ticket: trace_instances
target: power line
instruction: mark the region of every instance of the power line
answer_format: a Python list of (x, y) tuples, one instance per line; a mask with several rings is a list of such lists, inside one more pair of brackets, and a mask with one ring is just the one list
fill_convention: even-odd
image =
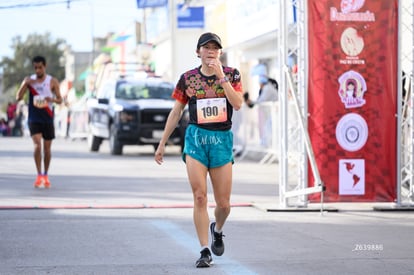
[(65, 3), (66, 4), (68, 9), (70, 8), (70, 3), (72, 2), (85, 1), (87, 0), (62, 0), (58, 1), (39, 1), (32, 3), (27, 3), (29, 2), (17, 4), (13, 4), (2, 6), (0, 6), (0, 10), (3, 9), (17, 9), (24, 8), (37, 7), (44, 6), (61, 4)]

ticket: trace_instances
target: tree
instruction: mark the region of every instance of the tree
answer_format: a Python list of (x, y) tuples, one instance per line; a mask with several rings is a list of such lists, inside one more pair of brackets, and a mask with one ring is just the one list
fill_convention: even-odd
[(65, 39), (57, 39), (53, 41), (49, 32), (42, 35), (34, 33), (28, 35), (25, 41), (22, 41), (21, 36), (17, 36), (12, 39), (12, 44), (11, 48), (14, 49), (14, 58), (3, 57), (0, 63), (0, 66), (3, 70), (3, 92), (14, 92), (26, 76), (33, 74), (32, 58), (37, 55), (41, 55), (46, 58), (47, 66), (47, 72), (51, 74), (60, 81), (64, 79), (65, 71), (62, 64), (63, 52), (63, 48), (66, 44)]

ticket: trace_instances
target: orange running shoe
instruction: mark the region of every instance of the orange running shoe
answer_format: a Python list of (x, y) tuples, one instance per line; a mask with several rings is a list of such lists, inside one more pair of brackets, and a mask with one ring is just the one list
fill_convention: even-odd
[(44, 181), (43, 177), (42, 175), (38, 175), (35, 182), (34, 181), (34, 186), (35, 188), (39, 188), (43, 186), (42, 185)]
[(48, 175), (43, 175), (44, 187), (46, 188), (50, 188), (51, 184), (48, 178)]

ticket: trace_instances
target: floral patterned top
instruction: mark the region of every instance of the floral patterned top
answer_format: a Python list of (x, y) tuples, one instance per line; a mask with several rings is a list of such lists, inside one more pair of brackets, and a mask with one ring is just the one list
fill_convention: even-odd
[[(184, 104), (188, 103), (189, 109), (189, 124), (196, 124), (200, 127), (211, 130), (229, 130), (232, 124), (231, 120), (233, 111), (231, 104), (227, 101), (224, 89), (221, 85), (219, 79), (214, 75), (210, 76), (206, 76), (201, 73), (201, 66), (200, 66), (182, 74), (173, 92), (172, 97)], [(200, 106), (207, 106), (210, 104), (208, 103), (202, 105), (199, 103), (205, 99), (213, 99), (216, 98), (221, 98), (225, 100), (225, 105), (220, 105), (221, 110), (226, 116), (223, 121), (215, 122), (217, 121), (208, 122), (200, 120)], [(236, 92), (242, 92), (242, 87), (240, 73), (237, 69), (223, 66), (223, 71)]]

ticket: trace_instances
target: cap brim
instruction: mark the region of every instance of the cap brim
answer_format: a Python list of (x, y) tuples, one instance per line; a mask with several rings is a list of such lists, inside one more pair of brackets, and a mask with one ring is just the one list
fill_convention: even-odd
[(219, 41), (216, 41), (218, 40), (211, 38), (213, 39), (210, 39), (204, 42), (200, 43), (200, 46), (204, 46), (210, 42), (215, 42), (221, 49), (222, 47), (222, 46)]

